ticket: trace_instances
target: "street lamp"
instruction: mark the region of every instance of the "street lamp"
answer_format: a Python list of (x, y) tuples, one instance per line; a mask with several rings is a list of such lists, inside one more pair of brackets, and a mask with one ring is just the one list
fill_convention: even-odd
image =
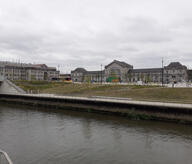
[(162, 87), (163, 85), (164, 81), (163, 83), (164, 79), (164, 67), (163, 69), (164, 64), (163, 57), (162, 60)]
[(101, 85), (102, 83), (102, 63), (101, 65)]

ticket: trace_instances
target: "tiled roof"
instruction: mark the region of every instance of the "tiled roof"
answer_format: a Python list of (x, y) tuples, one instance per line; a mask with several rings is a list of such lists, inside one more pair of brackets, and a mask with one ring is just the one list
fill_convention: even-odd
[(30, 64), (22, 63), (17, 63), (4, 61), (0, 61), (0, 67), (20, 67), (25, 68), (40, 69), (45, 69), (56, 70), (56, 67), (48, 67), (44, 64), (34, 64), (28, 63)]
[(130, 70), (130, 73), (153, 73), (162, 72), (162, 68), (149, 68), (147, 69), (136, 69)]
[(168, 66), (164, 67), (169, 69), (170, 68), (184, 69), (185, 68), (186, 70), (187, 67), (183, 65), (179, 62), (171, 62)]
[(110, 66), (111, 64), (115, 63), (123, 67), (133, 68), (133, 66), (124, 62), (116, 60), (115, 60), (106, 66), (104, 67), (106, 68)]
[[(86, 73), (91, 74), (101, 74), (101, 71), (89, 71)], [(104, 71), (102, 69), (102, 74), (104, 74)]]
[(76, 68), (75, 70), (71, 71), (72, 73), (75, 72), (79, 72), (86, 73), (88, 71), (86, 69), (82, 68)]

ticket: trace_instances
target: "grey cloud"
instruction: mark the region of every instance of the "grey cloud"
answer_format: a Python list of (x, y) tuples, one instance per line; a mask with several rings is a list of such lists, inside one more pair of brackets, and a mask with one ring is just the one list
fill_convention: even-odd
[[(31, 62), (46, 63), (54, 66), (61, 65), (63, 70), (69, 70), (74, 68), (80, 66), (93, 70), (99, 68), (100, 64), (104, 65), (115, 59), (119, 60), (123, 60), (137, 67), (154, 67), (159, 66), (159, 62), (162, 57), (168, 58), (167, 61), (175, 60), (179, 60), (189, 65), (192, 63), (190, 56), (192, 51), (191, 44), (191, 39), (192, 33), (191, 29), (192, 23), (192, 17), (187, 12), (192, 13), (188, 8), (186, 13), (183, 9), (187, 2), (186, 0), (182, 7), (183, 15), (179, 8), (179, 2), (175, 3), (178, 6), (170, 6), (176, 1), (172, 1), (167, 5), (164, 1), (158, 1), (157, 4), (152, 1), (146, 3), (140, 0), (134, 1), (112, 1), (106, 0), (90, 2), (83, 0), (80, 2), (74, 0), (68, 1), (61, 1), (29, 0), (28, 2), (21, 0), (17, 3), (7, 0), (6, 2), (0, 2), (0, 54), (1, 58), (6, 58), (15, 60), (20, 59), (27, 62)], [(180, 11), (180, 16), (174, 16), (171, 11)], [(157, 13), (165, 8), (165, 13)]]
[(127, 40), (128, 40), (131, 42), (142, 42), (142, 44), (147, 42), (155, 43), (164, 42), (168, 42), (172, 40), (171, 35), (171, 31), (169, 31), (169, 29), (164, 27), (156, 21), (153, 19), (148, 18), (144, 18), (138, 17), (140, 18), (135, 17), (137, 18), (126, 19), (122, 30), (123, 30), (123, 33)]

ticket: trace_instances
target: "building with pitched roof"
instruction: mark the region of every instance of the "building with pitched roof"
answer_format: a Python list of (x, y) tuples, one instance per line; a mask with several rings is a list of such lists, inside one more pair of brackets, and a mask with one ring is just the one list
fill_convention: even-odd
[(73, 71), (71, 71), (71, 77), (73, 82), (83, 82), (87, 81), (94, 82), (136, 82), (141, 81), (145, 83), (152, 82), (159, 83), (163, 81), (163, 83), (182, 82), (186, 82), (192, 79), (192, 75), (190, 76), (188, 75), (192, 72), (187, 69), (187, 67), (178, 62), (173, 62), (163, 68), (152, 68), (134, 69), (133, 66), (124, 62), (116, 60), (114, 60), (109, 64), (104, 67), (105, 69), (101, 71), (87, 71), (86, 69), (82, 68), (78, 68)]
[(59, 77), (59, 71), (57, 71), (55, 67), (49, 67), (45, 64), (35, 64), (17, 63), (0, 61), (0, 75), (1, 75), (10, 80), (26, 80), (28, 81), (37, 80), (41, 81), (46, 80), (58, 79)]

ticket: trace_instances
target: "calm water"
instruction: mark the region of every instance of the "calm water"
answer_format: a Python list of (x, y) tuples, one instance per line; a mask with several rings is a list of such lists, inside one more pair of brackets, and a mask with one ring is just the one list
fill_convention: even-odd
[(192, 126), (146, 121), (130, 121), (125, 118), (121, 118), (110, 116), (76, 112), (62, 111), (47, 110), (43, 109), (30, 109), (27, 107), (14, 107), (2, 105), (0, 107), (0, 148), (8, 152), (15, 164), (192, 164)]

